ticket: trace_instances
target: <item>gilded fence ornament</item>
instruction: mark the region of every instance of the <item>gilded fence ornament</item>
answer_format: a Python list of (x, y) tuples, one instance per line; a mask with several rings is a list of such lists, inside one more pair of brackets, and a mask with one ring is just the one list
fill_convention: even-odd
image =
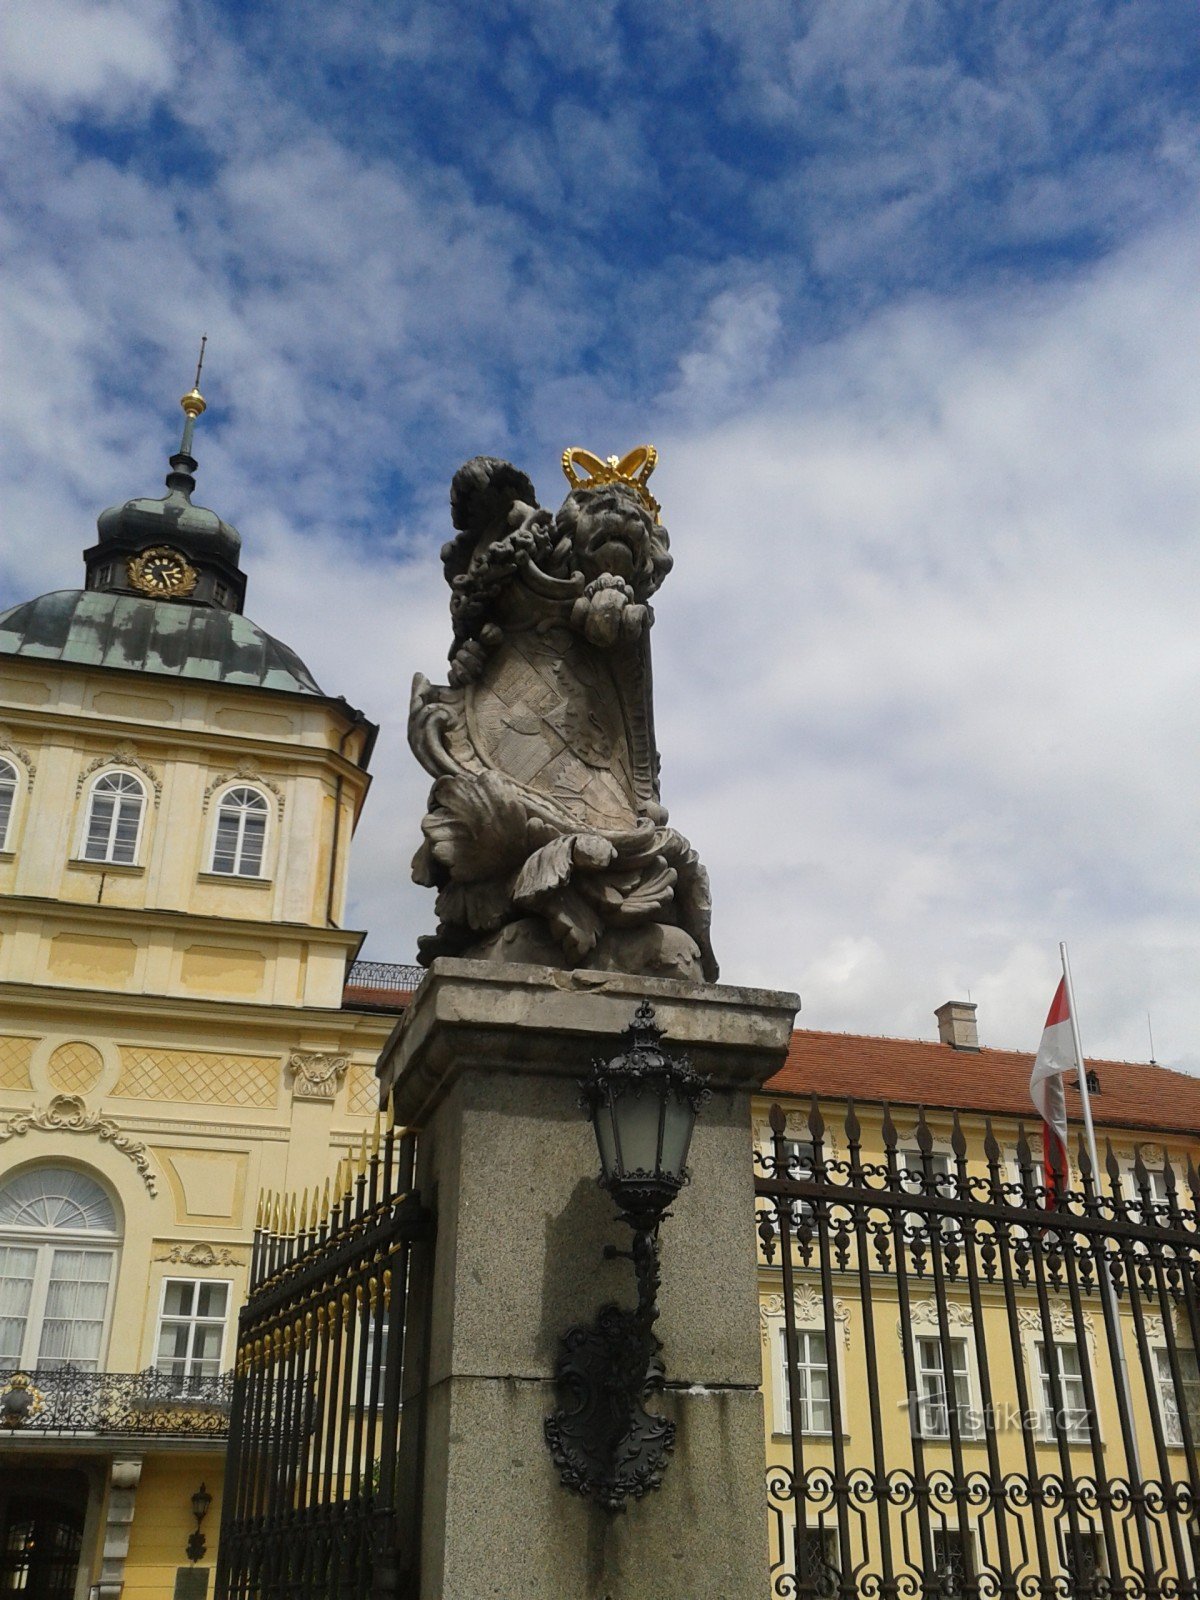
[(531, 480), (507, 462), (481, 456), (463, 465), (452, 482), (451, 509), (456, 535), (441, 551), (454, 627), (447, 686), (415, 677), (409, 720), (409, 744), (434, 781), (413, 880), (437, 891), (438, 932), (419, 941), (421, 962), (449, 954), (715, 981), (718, 970), (709, 939), (711, 906), (707, 874), (687, 840), (670, 827), (659, 793), (659, 760), (654, 737), (649, 636), (653, 615), (649, 602), (672, 567), (668, 535), (647, 485), (657, 455), (643, 445), (621, 458), (602, 459), (574, 446), (563, 455), (570, 492), (558, 513), (539, 507)]

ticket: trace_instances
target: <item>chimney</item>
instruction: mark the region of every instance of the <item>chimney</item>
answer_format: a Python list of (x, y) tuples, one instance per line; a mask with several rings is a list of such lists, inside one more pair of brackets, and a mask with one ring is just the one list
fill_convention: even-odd
[(947, 1001), (936, 1009), (935, 1014), (938, 1022), (940, 1042), (959, 1050), (979, 1051), (975, 1003), (964, 1001)]

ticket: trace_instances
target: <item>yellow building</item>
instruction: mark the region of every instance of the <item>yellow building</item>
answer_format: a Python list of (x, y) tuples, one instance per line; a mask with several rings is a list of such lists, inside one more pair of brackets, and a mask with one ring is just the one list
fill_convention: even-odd
[[(228, 1379), (259, 1190), (318, 1186), (359, 1142), (374, 1112), (373, 1063), (393, 1019), (344, 983), (362, 936), (342, 926), (350, 841), (366, 792), (375, 726), (345, 701), (322, 691), (298, 657), (245, 618), (238, 532), (193, 501), (192, 427), (205, 405), (196, 390), (183, 401), (187, 424), (161, 499), (135, 499), (104, 512), (85, 558), (87, 586), (36, 597), (0, 616), (0, 1590), (49, 1597), (199, 1600), (208, 1588), (219, 1520)], [(200, 1542), (187, 1543), (210, 1496)]]
[[(759, 1277), (773, 1571), (778, 1593), (878, 1592), (1093, 1595), (1121, 1575), (1140, 1593), (1188, 1593), (1200, 1570), (1200, 1524), (1195, 1515), (1200, 1433), (1200, 1242), (1188, 1162), (1200, 1162), (1200, 1081), (1150, 1064), (1089, 1062), (1102, 1173), (1092, 1201), (1069, 1203), (1059, 1222), (1035, 1229), (1013, 1213), (1042, 1217), (1040, 1125), (1029, 1101), (1030, 1054), (978, 1048), (974, 1005), (952, 1003), (939, 1009), (939, 1043), (797, 1031), (785, 1066), (755, 1105), (760, 1208), (776, 1219), (759, 1252)], [(787, 1271), (768, 1177), (777, 1150), (789, 1178), (821, 1183), (807, 1196), (780, 1198), (792, 1239)], [(1104, 1261), (1123, 1288), (1111, 1298), (1098, 1286)], [(1079, 1131), (1080, 1091), (1067, 1088), (1073, 1139)], [(777, 1146), (769, 1121), (773, 1103), (786, 1115)], [(1121, 1487), (1133, 1480), (1152, 1484), (1140, 1503)], [(809, 1121), (813, 1096), (819, 1102), (818, 1142)], [(804, 1510), (805, 1537), (795, 1536), (797, 1504)], [(1022, 1125), (1033, 1143), (1021, 1161)], [(793, 1318), (785, 1315), (790, 1275)]]

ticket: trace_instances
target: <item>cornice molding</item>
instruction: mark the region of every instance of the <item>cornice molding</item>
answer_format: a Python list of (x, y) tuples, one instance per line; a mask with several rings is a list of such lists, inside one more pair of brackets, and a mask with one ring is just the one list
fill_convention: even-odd
[(0, 905), (13, 912), (35, 912), (40, 915), (52, 915), (65, 928), (71, 921), (117, 923), (126, 928), (134, 921), (138, 927), (194, 930), (202, 934), (220, 932), (255, 940), (258, 949), (265, 934), (283, 942), (311, 941), (354, 948), (355, 954), (367, 936), (364, 931), (330, 927), (326, 925), (288, 922), (151, 908), (137, 908), (14, 894), (0, 894)]

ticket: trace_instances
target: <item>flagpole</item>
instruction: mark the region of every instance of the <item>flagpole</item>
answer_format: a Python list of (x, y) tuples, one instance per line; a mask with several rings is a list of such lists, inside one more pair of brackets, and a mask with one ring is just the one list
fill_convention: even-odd
[[(1088, 1084), (1067, 945), (1060, 941), (1059, 948), (1068, 1002), (1071, 1031), (1087, 1146), (1092, 1167), (1096, 1196), (1100, 1196), (1100, 1170)], [(1119, 1375), (1126, 1412), (1129, 1419), (1128, 1453), (1127, 1460), (1136, 1487), (1140, 1488), (1143, 1480), (1123, 1331), (1113, 1283), (1105, 1263), (1101, 1263), (1098, 1275), (1108, 1304), (1117, 1347)]]

